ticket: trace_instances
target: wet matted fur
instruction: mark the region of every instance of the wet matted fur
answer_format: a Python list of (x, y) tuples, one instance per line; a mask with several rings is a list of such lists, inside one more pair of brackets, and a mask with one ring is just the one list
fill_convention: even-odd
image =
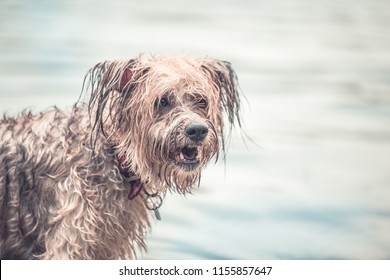
[(241, 127), (239, 113), (240, 106), (236, 75), (228, 62), (210, 58), (190, 58), (186, 56), (161, 57), (157, 56), (146, 59), (141, 56), (135, 59), (102, 62), (90, 69), (84, 81), (83, 95), (87, 102), (78, 102), (69, 113), (56, 108), (37, 114), (25, 112), (16, 118), (4, 117), (0, 122), (0, 259), (119, 259), (136, 258), (136, 250), (145, 248), (144, 239), (155, 209), (156, 214), (167, 190), (186, 193), (199, 183), (201, 170), (213, 157), (217, 160), (220, 152), (224, 150), (224, 140), (226, 133), (224, 118), (230, 128), (236, 123)]

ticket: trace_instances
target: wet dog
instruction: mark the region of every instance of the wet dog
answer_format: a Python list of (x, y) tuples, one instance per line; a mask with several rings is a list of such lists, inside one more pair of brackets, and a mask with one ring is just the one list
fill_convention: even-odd
[(158, 209), (167, 190), (183, 193), (189, 192), (199, 181), (202, 168), (214, 157), (217, 161), (220, 151), (224, 152), (226, 130), (239, 123), (240, 100), (238, 92), (236, 75), (229, 62), (208, 58), (193, 58), (182, 56), (140, 58), (103, 62), (90, 69), (84, 80), (83, 91), (87, 102), (78, 102), (69, 113), (56, 108), (37, 114), (25, 112), (15, 118), (3, 118), (0, 123), (0, 259), (120, 259), (135, 258), (138, 249), (146, 248), (144, 240), (154, 214), (159, 219)]

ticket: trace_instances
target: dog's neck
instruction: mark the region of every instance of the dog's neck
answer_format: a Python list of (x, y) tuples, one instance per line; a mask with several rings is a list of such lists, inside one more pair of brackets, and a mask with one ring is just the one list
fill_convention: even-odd
[(130, 188), (130, 193), (129, 191), (128, 199), (131, 200), (137, 196), (140, 192), (143, 187), (144, 183), (142, 182), (140, 177), (136, 175), (133, 171), (128, 168), (125, 167), (124, 162), (124, 157), (118, 157), (118, 167), (121, 174), (124, 179), (126, 186)]
[(152, 193), (148, 192), (144, 186), (145, 183), (141, 180), (140, 176), (136, 175), (130, 168), (125, 167), (124, 162), (124, 156), (117, 158), (118, 164), (118, 168), (121, 174), (124, 179), (124, 183), (127, 188), (130, 189), (128, 196), (128, 199), (131, 200), (138, 196), (142, 189), (146, 197), (144, 199), (145, 205), (148, 209), (154, 211), (155, 215), (158, 220), (161, 220), (161, 217), (159, 213), (158, 209), (162, 204), (162, 200), (161, 196), (157, 193)]

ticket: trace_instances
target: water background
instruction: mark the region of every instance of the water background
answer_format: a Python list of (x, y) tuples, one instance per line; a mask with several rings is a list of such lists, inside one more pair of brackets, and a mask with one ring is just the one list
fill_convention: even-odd
[(153, 228), (148, 240), (149, 252), (140, 254), (143, 259), (390, 259), (390, 2), (386, 0), (341, 0), (313, 1), (309, 0), (185, 1), (174, 0), (166, 1), (105, 1), (95, 0), (41, 1), (1, 0), (0, 5), (0, 113), (15, 115), (25, 107), (37, 112), (53, 105), (68, 110), (79, 96), (84, 75), (91, 66), (103, 60), (136, 57), (139, 53), (205, 55), (230, 61), (238, 74), (242, 90), (245, 94), (243, 114), (247, 133), (253, 141), (243, 141), (239, 130), (233, 133), (226, 163), (210, 164), (203, 174), (201, 187), (189, 196), (168, 195), (161, 209), (162, 222), (153, 222)]

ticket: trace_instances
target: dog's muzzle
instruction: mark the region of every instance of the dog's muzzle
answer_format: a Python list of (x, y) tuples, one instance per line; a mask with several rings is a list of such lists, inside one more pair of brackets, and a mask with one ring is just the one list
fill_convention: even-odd
[(174, 159), (176, 165), (185, 171), (192, 171), (196, 169), (200, 165), (202, 156), (202, 143), (206, 138), (208, 134), (208, 126), (198, 123), (192, 123), (187, 125), (184, 132), (186, 139), (186, 145), (177, 148), (172, 155), (171, 153), (171, 158)]

